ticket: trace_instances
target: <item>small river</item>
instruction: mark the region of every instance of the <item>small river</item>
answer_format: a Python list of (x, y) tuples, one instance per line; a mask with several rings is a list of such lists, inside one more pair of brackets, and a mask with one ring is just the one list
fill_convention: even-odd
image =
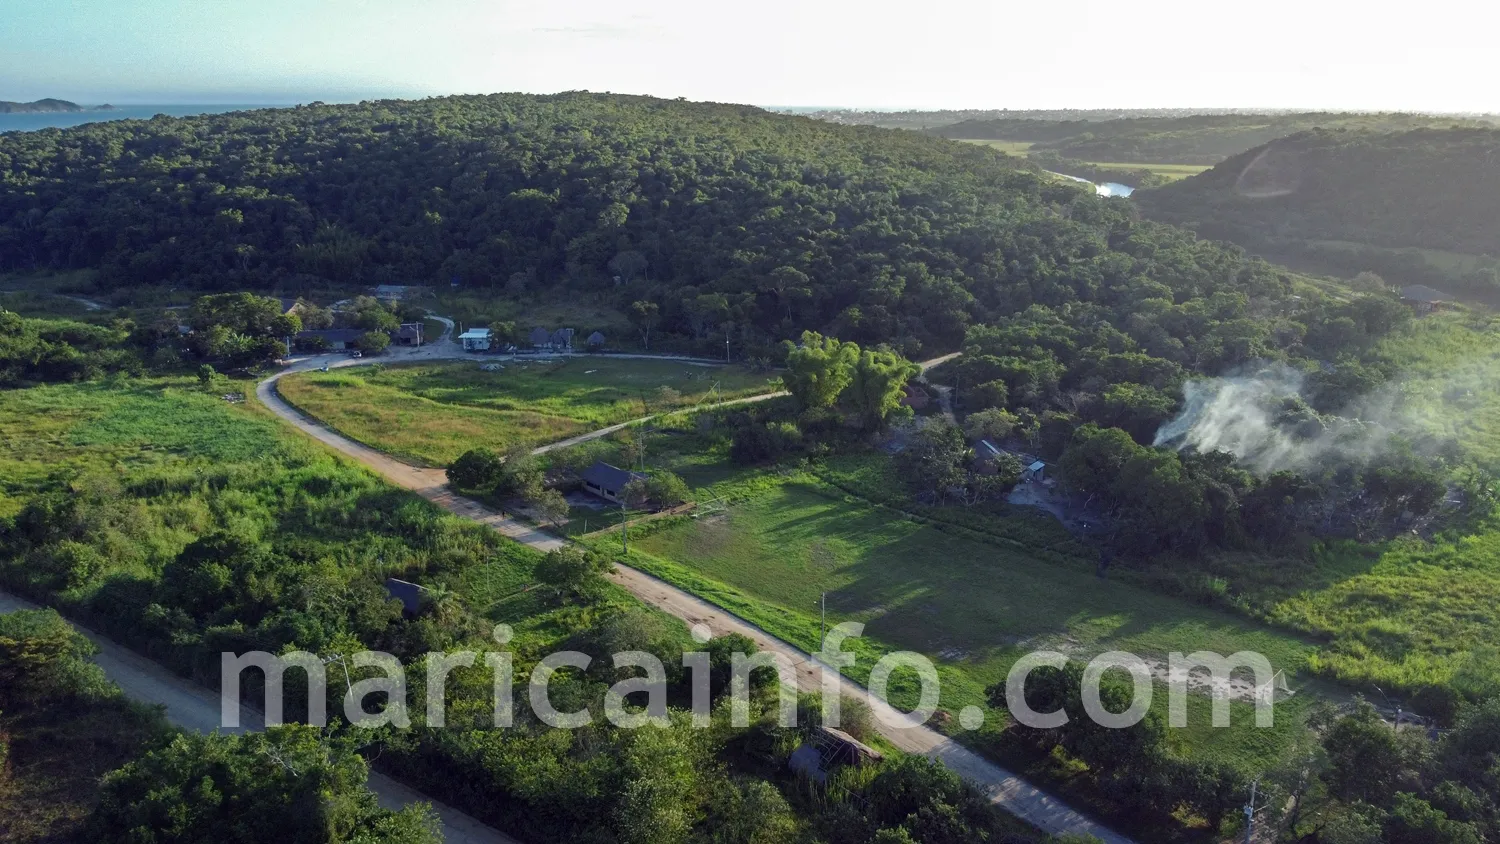
[(1135, 189), (1122, 183), (1109, 182), (1097, 184), (1088, 179), (1052, 171), (1046, 171), (1068, 179), (1093, 185), (1099, 196), (1114, 196), (1129, 197)]

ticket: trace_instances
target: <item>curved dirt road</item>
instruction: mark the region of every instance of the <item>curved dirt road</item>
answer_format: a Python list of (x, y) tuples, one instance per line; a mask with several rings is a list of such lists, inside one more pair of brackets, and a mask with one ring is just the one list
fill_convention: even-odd
[[(1089, 834), (1108, 844), (1133, 844), (1132, 840), (1084, 816), (1017, 775), (986, 760), (950, 738), (926, 727), (895, 728), (876, 722), (885, 737), (902, 750), (934, 758), (978, 786), (996, 805), (1050, 834)], [(485, 524), (501, 534), (544, 552), (564, 547), (566, 540), (494, 511), (449, 489), (443, 469), (414, 467), (350, 439), (306, 417), (279, 396), (274, 382), (289, 372), (314, 368), (300, 365), (268, 377), (257, 385), (256, 395), (274, 414), (330, 447), (358, 461), (395, 484), (412, 491), (454, 514)], [(690, 624), (706, 624), (716, 636), (734, 632), (752, 639), (760, 649), (781, 654), (795, 666), (797, 685), (805, 691), (822, 689), (822, 665), (806, 653), (714, 605), (643, 572), (620, 565), (611, 575), (611, 580), (649, 604)], [(853, 681), (839, 675), (837, 682), (844, 695), (867, 698), (867, 690)], [(571, 445), (641, 421), (637, 420), (570, 440)], [(894, 711), (878, 701), (869, 701), (877, 715), (894, 715)], [(923, 371), (955, 356), (948, 355), (923, 363)], [(345, 359), (333, 365), (357, 365), (366, 361)], [(537, 449), (541, 452), (563, 445), (559, 443)], [(763, 400), (773, 396), (759, 396), (747, 400)]]
[[(75, 627), (100, 649), (94, 660), (131, 700), (164, 707), (166, 718), (179, 728), (198, 733), (222, 732), (235, 733), (263, 729), (261, 714), (248, 708), (241, 707), (241, 728), (221, 728), (221, 698), (212, 690), (181, 678), (159, 665), (74, 623)], [(371, 770), (367, 784), (385, 808), (400, 809), (418, 803), (429, 803), (440, 820), (442, 833), (447, 844), (520, 844), (516, 840), (453, 808), (437, 802), (382, 774)], [(0, 613), (39, 609), (35, 605), (0, 591)]]

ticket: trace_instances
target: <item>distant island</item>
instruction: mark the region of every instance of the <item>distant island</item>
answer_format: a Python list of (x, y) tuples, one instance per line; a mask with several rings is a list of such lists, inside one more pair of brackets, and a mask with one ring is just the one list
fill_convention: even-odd
[(47, 98), (27, 103), (18, 102), (0, 101), (0, 114), (59, 113), (76, 113), (98, 111), (112, 111), (117, 110), (114, 106), (106, 104), (95, 107), (85, 107), (72, 102), (58, 99)]

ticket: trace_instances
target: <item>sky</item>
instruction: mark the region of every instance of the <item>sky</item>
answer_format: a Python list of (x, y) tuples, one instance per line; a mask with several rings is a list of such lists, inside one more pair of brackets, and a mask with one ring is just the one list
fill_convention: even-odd
[(509, 91), (541, 93), (582, 89), (778, 106), (833, 106), (871, 108), (1257, 107), (1500, 112), (1500, 87), (1492, 83), (1497, 6), (1472, 0), (1434, 0), (1424, 3), (1276, 0), (1258, 3), (1204, 3), (1199, 0), (1051, 0), (1047, 2), (764, 0), (748, 3), (604, 0), (94, 0), (0, 0), (0, 101), (57, 97), (87, 104), (272, 104)]

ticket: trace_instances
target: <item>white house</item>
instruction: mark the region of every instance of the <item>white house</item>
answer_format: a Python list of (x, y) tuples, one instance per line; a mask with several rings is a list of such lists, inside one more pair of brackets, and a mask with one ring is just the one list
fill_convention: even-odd
[(471, 328), (458, 337), (461, 342), (465, 351), (484, 351), (489, 350), (491, 343), (491, 330), (487, 328)]

